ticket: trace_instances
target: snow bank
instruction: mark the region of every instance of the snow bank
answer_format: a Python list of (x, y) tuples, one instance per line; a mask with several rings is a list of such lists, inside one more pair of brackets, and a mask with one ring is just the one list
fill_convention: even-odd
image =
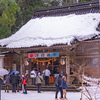
[(50, 46), (56, 44), (63, 44), (67, 43), (70, 44), (70, 42), (75, 38), (79, 38), (77, 39), (81, 41), (90, 38), (95, 35), (97, 35), (99, 34), (97, 30), (96, 32), (96, 28), (100, 20), (100, 14), (98, 13), (93, 13), (95, 14), (89, 13), (89, 14), (81, 15), (73, 15), (75, 14), (65, 16), (53, 17), (47, 17), (32, 19), (26, 24), (18, 31), (13, 35), (5, 39), (0, 40), (0, 45), (2, 46), (6, 45), (7, 48), (15, 48), (28, 47), (41, 45), (42, 46), (47, 45), (45, 46)]

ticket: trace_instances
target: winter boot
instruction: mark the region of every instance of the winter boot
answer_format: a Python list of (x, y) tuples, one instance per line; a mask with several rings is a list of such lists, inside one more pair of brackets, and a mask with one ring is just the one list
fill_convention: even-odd
[(64, 98), (59, 97), (60, 100), (64, 100)]
[(24, 92), (24, 94), (27, 94), (27, 92)]
[(55, 98), (55, 100), (58, 100), (58, 98)]

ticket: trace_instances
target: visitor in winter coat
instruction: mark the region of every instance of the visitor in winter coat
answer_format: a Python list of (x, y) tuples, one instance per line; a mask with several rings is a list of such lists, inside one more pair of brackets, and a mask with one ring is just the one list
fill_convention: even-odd
[(62, 83), (63, 71), (62, 71), (58, 74), (60, 75), (56, 77), (55, 85), (56, 87), (56, 91), (55, 100), (58, 100), (57, 97), (59, 90), (61, 93), (61, 98), (59, 99), (63, 100), (63, 96)]
[(5, 84), (4, 82), (5, 86), (5, 93), (7, 91), (8, 94), (9, 92), (10, 81), (11, 79), (9, 74), (8, 73), (5, 77)]
[(17, 92), (19, 92), (19, 83), (21, 83), (21, 78), (19, 72), (16, 76), (17, 78), (17, 82), (16, 86), (17, 88)]
[(62, 81), (62, 86), (64, 99), (66, 99), (66, 88), (67, 90), (66, 78), (67, 77), (63, 76)]
[(43, 72), (45, 81), (45, 84), (46, 86), (50, 84), (49, 83), (50, 71), (48, 70), (48, 66)]
[(25, 90), (24, 94), (27, 94), (27, 91), (26, 86), (28, 82), (27, 72), (26, 74), (25, 72), (25, 77), (23, 79), (24, 90)]
[(43, 78), (40, 74), (40, 72), (39, 72), (37, 77), (36, 78), (36, 82), (38, 89), (38, 93), (41, 93), (41, 86), (43, 79)]
[(14, 72), (11, 77), (12, 88), (12, 92), (15, 93), (16, 93), (16, 90), (17, 78)]
[(36, 73), (34, 67), (30, 74), (30, 76), (32, 80), (32, 86), (34, 84), (35, 86), (36, 78)]

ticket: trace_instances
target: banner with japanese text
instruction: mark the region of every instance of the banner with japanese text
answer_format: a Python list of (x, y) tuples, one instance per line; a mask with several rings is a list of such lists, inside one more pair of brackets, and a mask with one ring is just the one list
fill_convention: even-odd
[(55, 57), (59, 57), (59, 52), (55, 52), (53, 53), (28, 53), (28, 58), (42, 58)]

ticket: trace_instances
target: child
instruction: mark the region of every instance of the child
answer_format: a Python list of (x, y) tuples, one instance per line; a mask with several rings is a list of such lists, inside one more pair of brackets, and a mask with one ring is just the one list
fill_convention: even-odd
[(66, 77), (64, 75), (62, 78), (62, 86), (64, 98), (65, 99), (67, 100), (66, 95), (67, 84), (66, 83)]
[(25, 73), (25, 77), (23, 79), (24, 90), (25, 90), (24, 94), (27, 94), (27, 91), (26, 86), (28, 82), (27, 73)]

